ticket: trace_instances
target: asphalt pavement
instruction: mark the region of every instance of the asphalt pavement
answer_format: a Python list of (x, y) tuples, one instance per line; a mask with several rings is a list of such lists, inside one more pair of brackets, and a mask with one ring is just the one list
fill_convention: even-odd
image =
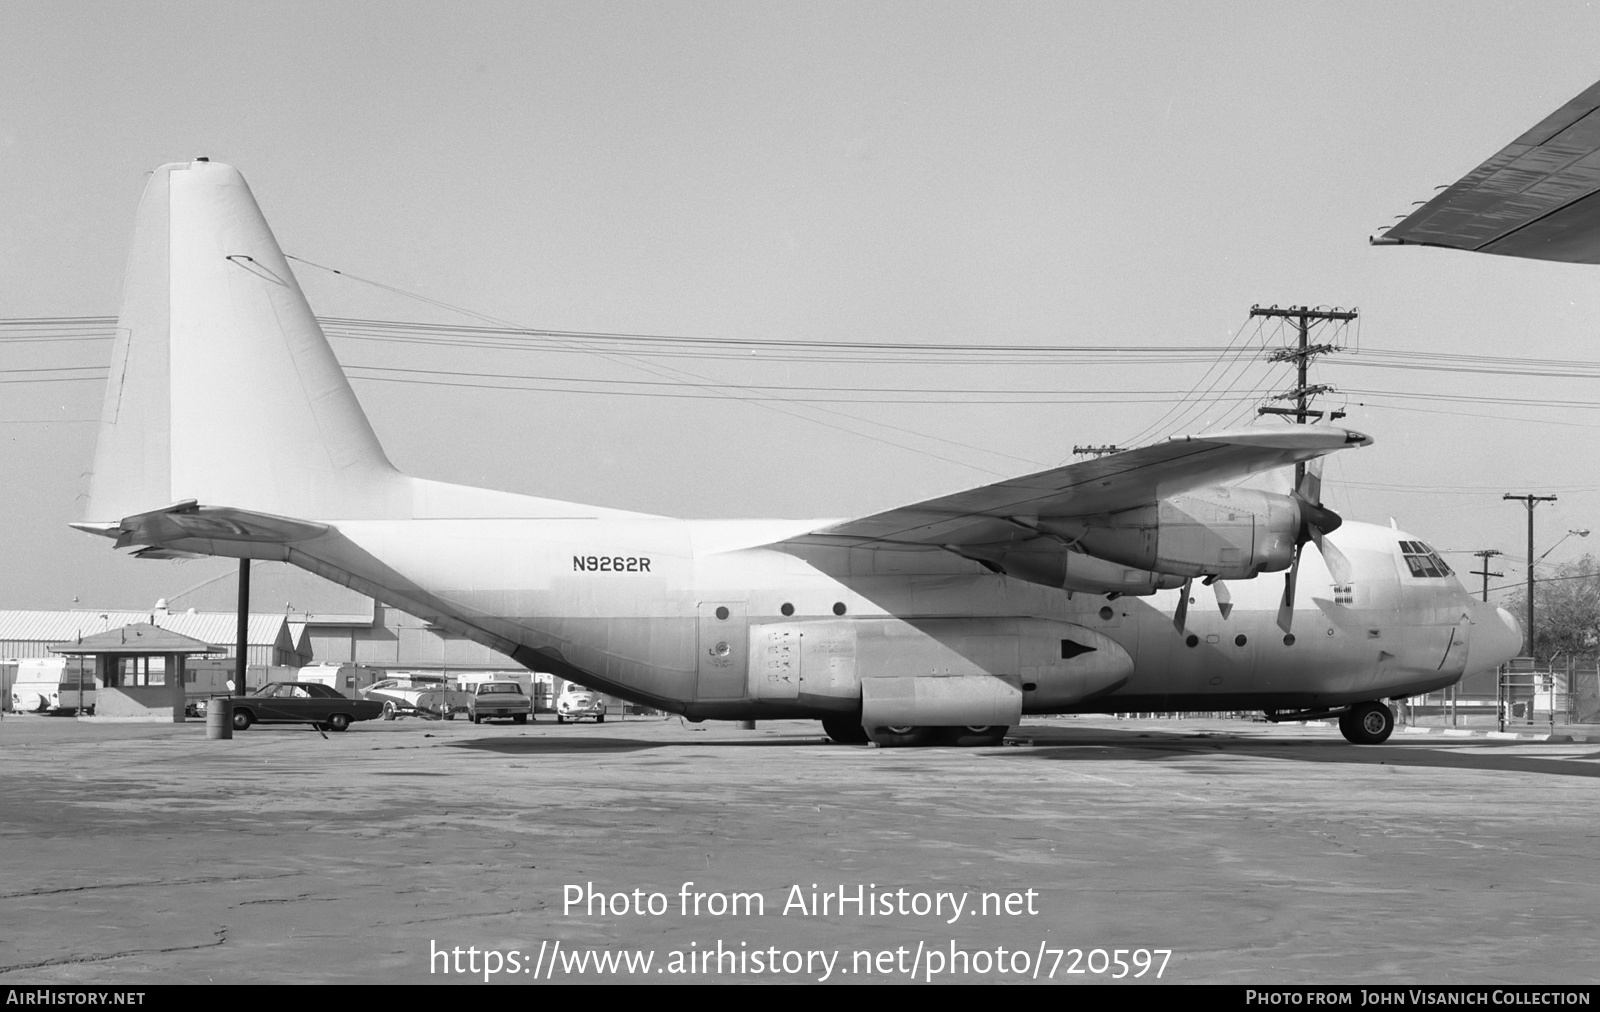
[(302, 983), (841, 981), (1340, 983), (1582, 983), (1596, 978), (1600, 748), (1594, 744), (1397, 733), (1385, 746), (1352, 747), (1332, 727), (1071, 717), (1027, 722), (1003, 748), (900, 750), (830, 744), (813, 721), (690, 724), (670, 717), (574, 725), (375, 720), (326, 737), (309, 727), (255, 727), (228, 741), (207, 740), (204, 725), (125, 724), (8, 715), (0, 723), (0, 983), (130, 984), (223, 981)]

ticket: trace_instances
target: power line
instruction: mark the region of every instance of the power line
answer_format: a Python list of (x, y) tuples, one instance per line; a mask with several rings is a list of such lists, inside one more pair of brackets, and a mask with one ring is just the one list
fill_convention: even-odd
[[(1226, 346), (1166, 345), (970, 344), (927, 342), (884, 342), (708, 337), (627, 332), (583, 331), (505, 326), (470, 326), (345, 317), (318, 317), (329, 337), (501, 348), (543, 341), (621, 343), (711, 351), (722, 348), (743, 357), (751, 350), (820, 354), (820, 360), (854, 361), (863, 356), (905, 353), (910, 357), (948, 355), (966, 362), (975, 357), (1003, 363), (1016, 356), (1057, 357), (1117, 364), (1137, 359), (1155, 364), (1185, 364), (1208, 360), (1215, 369), (1220, 356), (1235, 357), (1243, 327)], [(1398, 369), (1577, 379), (1600, 377), (1600, 360), (1543, 359), (1366, 348), (1346, 358), (1325, 363), (1338, 368)], [(108, 340), (115, 336), (116, 317), (0, 317), (0, 342)], [(488, 320), (492, 318), (417, 295), (427, 303)], [(1273, 354), (1264, 343), (1257, 357)], [(549, 351), (549, 344), (535, 345)]]
[[(1235, 331), (1228, 344), (1184, 396), (1185, 401), (1190, 399), (1211, 374), (1222, 362), (1225, 356), (1238, 345), (1250, 320), (1247, 318)], [(1130, 438), (1121, 441), (1120, 445), (1131, 446), (1139, 445), (1154, 433), (1162, 431), (1161, 427), (1182, 406), (1180, 402)], [(1260, 332), (1260, 324), (1256, 328), (1256, 335)], [(1251, 339), (1245, 339), (1246, 347)], [(1213, 388), (1217, 381), (1212, 381)]]

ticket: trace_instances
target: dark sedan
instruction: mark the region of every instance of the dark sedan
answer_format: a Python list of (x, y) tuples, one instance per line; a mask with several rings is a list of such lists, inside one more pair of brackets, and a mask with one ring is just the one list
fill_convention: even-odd
[(234, 699), (232, 706), (232, 721), (234, 730), (245, 730), (255, 723), (306, 723), (333, 731), (344, 731), (354, 721), (375, 719), (382, 714), (382, 702), (350, 699), (329, 686), (310, 682), (277, 682), (268, 684), (243, 697)]

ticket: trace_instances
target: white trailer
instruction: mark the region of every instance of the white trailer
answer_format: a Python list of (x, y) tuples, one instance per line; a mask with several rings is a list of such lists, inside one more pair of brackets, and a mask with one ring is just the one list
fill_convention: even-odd
[(94, 657), (55, 657), (23, 659), (17, 662), (17, 669), (10, 693), (11, 709), (16, 712), (59, 714), (93, 713), (95, 704)]
[(297, 680), (303, 682), (314, 682), (334, 688), (349, 698), (360, 698), (360, 690), (388, 677), (387, 670), (356, 664), (326, 663), (299, 668)]

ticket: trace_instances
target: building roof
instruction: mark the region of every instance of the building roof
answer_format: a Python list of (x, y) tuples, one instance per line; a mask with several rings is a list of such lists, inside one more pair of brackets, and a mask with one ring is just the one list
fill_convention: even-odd
[(53, 644), (49, 648), (52, 652), (69, 655), (114, 654), (201, 654), (219, 652), (211, 644), (143, 621), (69, 642)]
[[(155, 609), (139, 611), (113, 611), (88, 609), (59, 611), (0, 610), (0, 641), (29, 641), (59, 643), (78, 640), (136, 623), (148, 623), (214, 646), (231, 648), (237, 640), (237, 615), (230, 612), (190, 612), (172, 613)], [(294, 642), (290, 637), (287, 618), (282, 614), (251, 613), (247, 625), (247, 643), (258, 646), (281, 646), (292, 651)]]

